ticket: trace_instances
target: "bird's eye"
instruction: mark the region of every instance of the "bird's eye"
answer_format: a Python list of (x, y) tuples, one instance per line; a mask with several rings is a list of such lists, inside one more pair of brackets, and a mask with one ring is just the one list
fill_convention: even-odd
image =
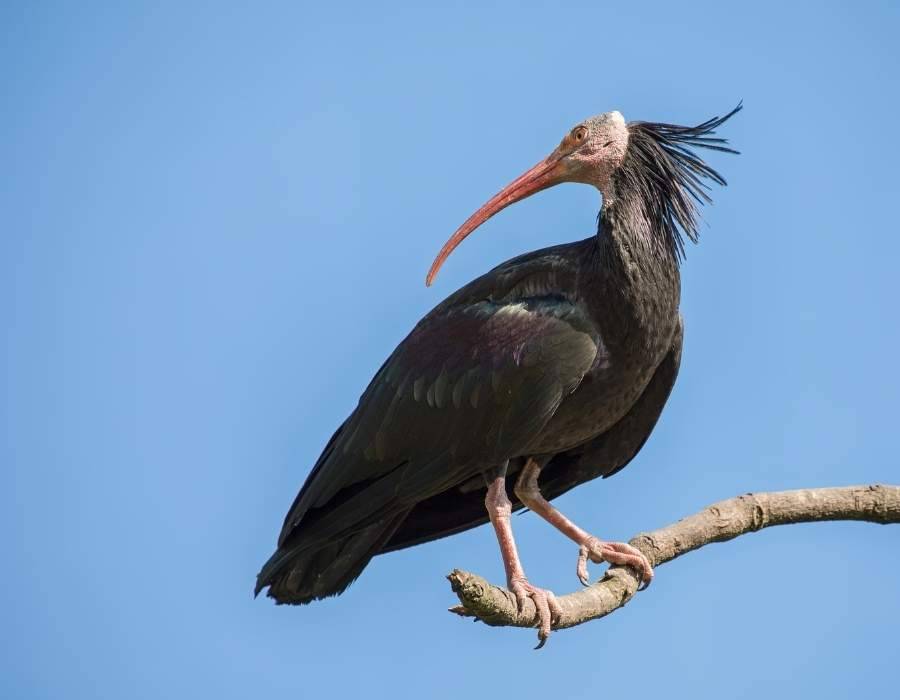
[(573, 130), (573, 138), (577, 141), (583, 141), (586, 136), (587, 130), (585, 127), (581, 126)]

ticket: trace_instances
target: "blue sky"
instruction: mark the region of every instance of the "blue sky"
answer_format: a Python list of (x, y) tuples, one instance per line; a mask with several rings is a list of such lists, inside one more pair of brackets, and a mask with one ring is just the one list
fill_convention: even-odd
[[(453, 599), (443, 575), (456, 565), (502, 580), (496, 544), (488, 528), (376, 559), (345, 596), (302, 608), (278, 607), (250, 596), (255, 574), (271, 550), (285, 511), (328, 437), (353, 406), (374, 370), (423, 313), (458, 286), (510, 256), (592, 233), (599, 197), (583, 185), (555, 188), (503, 212), (457, 250), (431, 290), (422, 285), (429, 263), (449, 233), (492, 193), (551, 149), (578, 119), (615, 108), (630, 118), (695, 124), (744, 100), (745, 110), (724, 129), (742, 155), (709, 158), (728, 178), (684, 267), (685, 354), (679, 383), (653, 436), (633, 465), (611, 480), (584, 485), (558, 502), (576, 521), (603, 537), (621, 540), (746, 491), (900, 480), (896, 453), (899, 325), (897, 137), (900, 12), (896, 3), (445, 3), (430, 9), (413, 4), (4, 3), (0, 10), (0, 316), (4, 328), (0, 505), (3, 575), (0, 579), (0, 697), (11, 698), (453, 697), (594, 698), (599, 694), (704, 698), (891, 695), (900, 623), (900, 529), (844, 522), (776, 529), (701, 550), (660, 568), (652, 588), (608, 619), (556, 634), (539, 654), (531, 630), (488, 629), (445, 613)], [(530, 514), (514, 521), (531, 580), (561, 593), (576, 589), (574, 547)]]

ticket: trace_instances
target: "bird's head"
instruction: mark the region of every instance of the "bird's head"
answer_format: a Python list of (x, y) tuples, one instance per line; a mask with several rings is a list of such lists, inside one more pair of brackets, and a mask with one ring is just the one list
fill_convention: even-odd
[(546, 187), (565, 182), (576, 182), (593, 185), (601, 192), (606, 194), (612, 173), (621, 165), (627, 149), (629, 137), (628, 127), (622, 115), (616, 110), (584, 120), (569, 131), (558, 146), (541, 164), (551, 164)]
[(598, 188), (607, 204), (624, 189), (649, 200), (645, 208), (659, 218), (660, 233), (670, 238), (675, 251), (682, 250), (681, 231), (696, 241), (695, 200), (709, 201), (702, 178), (708, 178), (723, 185), (725, 181), (690, 150), (691, 146), (737, 153), (724, 146), (726, 140), (713, 137), (714, 129), (742, 108), (740, 104), (724, 117), (717, 117), (694, 127), (642, 122), (627, 123), (619, 112), (613, 111), (589, 118), (574, 126), (548, 156), (507, 185), (466, 220), (445, 244), (432, 264), (425, 283), (430, 286), (443, 263), (457, 246), (478, 227), (504, 208), (549, 187), (567, 182), (588, 184)]

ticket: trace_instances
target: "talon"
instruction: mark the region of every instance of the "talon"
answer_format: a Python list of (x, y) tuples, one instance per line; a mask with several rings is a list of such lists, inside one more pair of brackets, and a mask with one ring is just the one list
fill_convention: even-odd
[(555, 595), (552, 591), (546, 590), (551, 616), (551, 625), (554, 626), (558, 625), (562, 617), (562, 609), (557, 600)]
[(508, 584), (511, 591), (516, 597), (519, 614), (523, 611), (525, 598), (531, 598), (535, 606), (537, 618), (538, 636), (539, 642), (535, 649), (539, 649), (543, 647), (551, 633), (553, 625), (558, 623), (562, 614), (562, 610), (557, 601), (555, 596), (551, 591), (534, 586), (524, 578), (511, 580)]
[(584, 543), (579, 548), (579, 552), (576, 571), (579, 581), (585, 586), (589, 586), (589, 578), (587, 566), (587, 561), (589, 552), (588, 548)]

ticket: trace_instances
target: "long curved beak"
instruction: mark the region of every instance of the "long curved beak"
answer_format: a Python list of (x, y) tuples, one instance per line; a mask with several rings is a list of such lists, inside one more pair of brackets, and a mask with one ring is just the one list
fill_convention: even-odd
[(444, 262), (462, 241), (487, 220), (508, 206), (540, 191), (565, 181), (566, 168), (560, 156), (554, 153), (518, 177), (488, 201), (463, 223), (444, 245), (433, 262), (426, 278), (426, 286), (430, 286)]

